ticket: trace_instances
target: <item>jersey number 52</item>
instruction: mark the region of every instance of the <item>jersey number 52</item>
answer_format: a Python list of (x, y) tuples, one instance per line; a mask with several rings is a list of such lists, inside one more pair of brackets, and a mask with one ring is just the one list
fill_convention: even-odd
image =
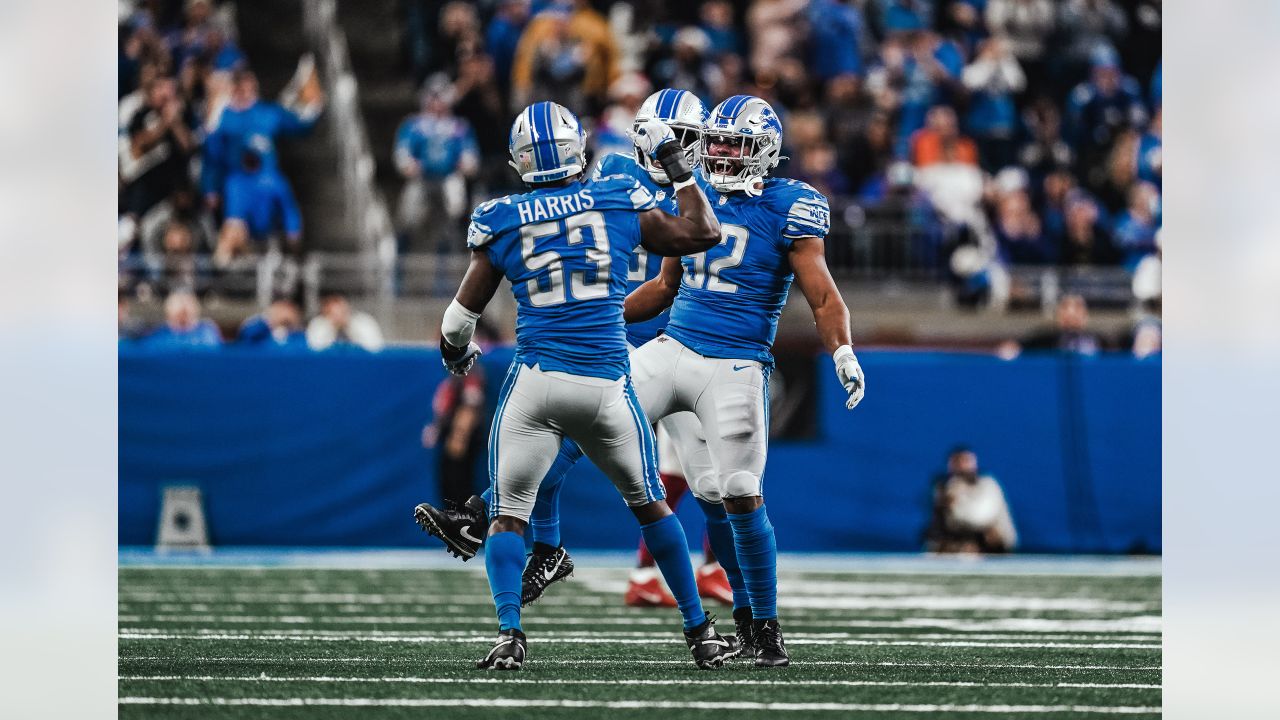
[(704, 289), (720, 292), (733, 293), (737, 291), (738, 285), (723, 277), (723, 273), (740, 265), (746, 253), (749, 236), (749, 231), (745, 227), (729, 224), (721, 224), (721, 245), (731, 245), (729, 253), (714, 260), (708, 265), (706, 261), (707, 251), (689, 256), (693, 265), (685, 272), (685, 283), (696, 289)]

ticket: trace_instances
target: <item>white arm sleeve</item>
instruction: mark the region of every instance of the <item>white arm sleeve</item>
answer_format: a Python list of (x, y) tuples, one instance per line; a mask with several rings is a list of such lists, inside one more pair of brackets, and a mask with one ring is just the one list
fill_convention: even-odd
[(448, 344), (454, 347), (466, 347), (471, 341), (479, 314), (469, 310), (460, 304), (455, 298), (445, 312), (442, 320), (441, 335)]

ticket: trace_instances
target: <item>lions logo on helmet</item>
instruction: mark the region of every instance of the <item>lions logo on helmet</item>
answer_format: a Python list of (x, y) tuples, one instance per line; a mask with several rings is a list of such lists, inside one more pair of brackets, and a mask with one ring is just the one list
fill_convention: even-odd
[[(701, 100), (690, 91), (667, 88), (650, 95), (641, 105), (636, 115), (633, 128), (638, 128), (640, 124), (649, 120), (658, 120), (671, 128), (677, 140), (684, 149), (692, 167), (697, 167), (700, 161), (702, 128), (707, 118), (707, 110)], [(662, 168), (650, 157), (636, 150), (636, 161), (650, 176), (655, 182), (666, 185), (671, 182)]]
[(777, 115), (767, 102), (755, 96), (737, 95), (724, 100), (712, 110), (704, 128), (701, 148), (703, 168), (711, 185), (719, 191), (751, 190), (753, 186), (767, 175), (781, 161), (782, 127)]
[(509, 142), (509, 151), (512, 159), (509, 163), (526, 183), (537, 184), (565, 179), (581, 173), (585, 167), (585, 134), (577, 117), (566, 108), (556, 103), (544, 101), (529, 106), (518, 115), (512, 127)]

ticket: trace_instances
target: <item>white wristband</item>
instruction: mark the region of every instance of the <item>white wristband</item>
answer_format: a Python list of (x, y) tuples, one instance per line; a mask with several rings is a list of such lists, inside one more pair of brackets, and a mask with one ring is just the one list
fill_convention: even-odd
[(442, 319), (441, 330), (441, 335), (448, 344), (454, 347), (466, 347), (472, 339), (476, 323), (481, 315), (465, 308), (455, 298), (446, 310)]
[(690, 186), (695, 185), (695, 181), (692, 176), (684, 181), (675, 181), (673, 184), (673, 192), (677, 192), (682, 189)]
[(853, 358), (856, 360), (854, 353), (850, 345), (842, 345), (832, 355), (834, 363), (838, 367), (845, 358)]

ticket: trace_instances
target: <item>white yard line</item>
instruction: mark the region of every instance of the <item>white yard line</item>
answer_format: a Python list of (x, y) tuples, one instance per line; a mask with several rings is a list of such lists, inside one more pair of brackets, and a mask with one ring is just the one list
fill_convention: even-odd
[[(936, 628), (960, 632), (993, 631), (1022, 631), (1017, 637), (1050, 637), (1046, 633), (1072, 632), (1057, 639), (1069, 639), (1083, 635), (1108, 635), (1116, 633), (1138, 636), (1159, 636), (1161, 619), (1140, 617), (1116, 621), (1048, 621), (1032, 618), (989, 621), (970, 621), (941, 618), (911, 618), (894, 621), (839, 621), (829, 617), (794, 617), (789, 615), (783, 619), (790, 627), (818, 625), (833, 628), (892, 628), (917, 629)], [(158, 623), (277, 624), (293, 625), (298, 624), (356, 625), (369, 624), (409, 625), (441, 625), (451, 627), (470, 624), (485, 627), (492, 625), (494, 619), (488, 614), (473, 617), (408, 615), (289, 615), (163, 614), (120, 614), (117, 619), (122, 624)], [(646, 616), (625, 616), (588, 618), (571, 616), (559, 617), (545, 615), (535, 610), (525, 623), (536, 627), (541, 625), (588, 626), (666, 626), (671, 624), (670, 618)], [(1159, 639), (1136, 637), (1132, 639)]]
[(667, 701), (637, 700), (604, 701), (497, 698), (476, 699), (468, 698), (430, 699), (403, 698), (239, 698), (123, 697), (118, 700), (120, 705), (237, 706), (270, 707), (452, 707), (619, 709), (744, 710), (813, 712), (817, 711), (850, 712), (977, 713), (1009, 714), (1085, 713), (1108, 714), (1158, 714), (1163, 710), (1159, 707), (1132, 706), (900, 704), (826, 703), (791, 703)]
[(734, 685), (751, 686), (878, 687), (1060, 688), (1091, 689), (1162, 689), (1162, 684), (1123, 683), (1021, 682), (905, 681), (823, 680), (727, 680), (711, 679), (699, 681), (674, 679), (664, 680), (636, 679), (558, 679), (553, 681), (515, 678), (475, 677), (431, 678), (427, 677), (393, 677), (271, 676), (262, 675), (256, 676), (163, 675), (141, 676), (122, 676), (117, 679), (124, 682), (288, 682), (374, 684), (465, 684), (594, 685), (627, 686), (642, 685), (662, 686), (671, 685), (706, 686)]
[[(203, 629), (181, 632), (172, 632), (156, 628), (138, 628), (120, 631), (117, 638), (127, 640), (161, 640), (192, 639), (236, 641), (361, 642), (427, 644), (442, 643), (466, 643), (487, 644), (493, 641), (492, 635), (454, 635), (443, 633), (427, 636), (416, 633), (371, 632), (356, 634), (337, 631), (279, 631), (256, 633), (240, 633)], [(904, 640), (812, 639), (801, 637), (787, 640), (793, 645), (971, 647), (1046, 649), (1137, 649), (1159, 651), (1163, 648), (1159, 643), (1118, 643), (1110, 642), (1088, 643), (1045, 642), (924, 641)], [(534, 641), (559, 644), (665, 645), (679, 642), (673, 633), (645, 637), (625, 637), (614, 634), (577, 635), (558, 633), (540, 633)]]
[[(1162, 665), (1059, 665), (904, 661), (861, 661), (805, 660), (796, 662), (804, 666), (827, 667), (907, 667), (930, 668), (1006, 669), (1162, 672)], [(121, 656), (120, 662), (172, 662), (176, 660), (197, 663), (249, 663), (256, 664), (337, 663), (358, 664), (377, 663), (391, 665), (398, 659), (383, 656), (371, 657), (308, 657), (266, 658), (259, 656), (206, 656), (183, 654), (177, 657), (169, 655)], [(616, 666), (619, 661), (598, 659), (537, 659), (535, 664), (563, 666), (602, 665)], [(433, 658), (403, 658), (402, 663), (414, 665), (458, 665), (460, 661), (455, 659)], [(684, 660), (627, 659), (628, 665), (687, 666), (690, 661)]]

